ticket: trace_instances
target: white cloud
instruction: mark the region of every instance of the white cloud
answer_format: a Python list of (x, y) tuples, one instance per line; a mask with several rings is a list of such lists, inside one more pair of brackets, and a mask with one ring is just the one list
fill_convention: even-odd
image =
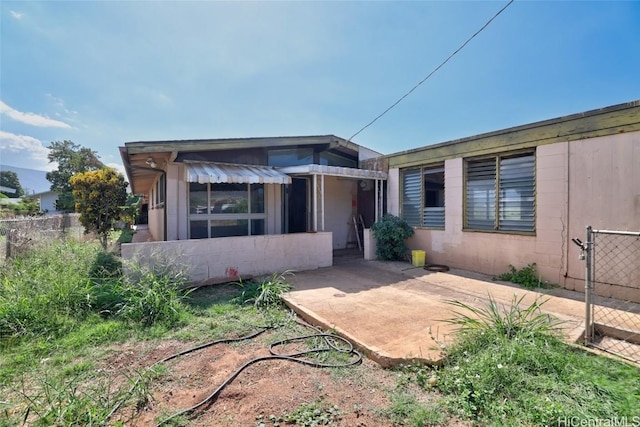
[(108, 163), (105, 165), (114, 169), (120, 173), (125, 176), (125, 180), (126, 178), (126, 172), (123, 165), (120, 163)]
[[(31, 167), (37, 169), (42, 169), (52, 170), (58, 166), (54, 163), (49, 163), (48, 158), (49, 150), (42, 143), (39, 139), (25, 135), (20, 135), (0, 130), (0, 151), (4, 152), (3, 157), (10, 157), (11, 153), (18, 153), (20, 156), (20, 166), (27, 167)], [(17, 162), (10, 162), (16, 165)]]
[(23, 15), (25, 14), (11, 10), (10, 12), (12, 17), (15, 19), (21, 19), (25, 16)]
[(9, 106), (1, 100), (0, 102), (0, 113), (4, 114), (16, 121), (26, 124), (38, 127), (70, 128), (71, 126), (61, 121), (48, 118), (48, 117), (28, 112), (27, 113), (18, 111)]

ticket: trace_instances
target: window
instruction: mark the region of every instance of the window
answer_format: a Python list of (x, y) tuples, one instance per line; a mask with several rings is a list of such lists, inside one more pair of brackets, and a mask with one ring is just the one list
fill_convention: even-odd
[(281, 167), (314, 164), (313, 148), (307, 147), (308, 148), (279, 149), (269, 150), (268, 155), (268, 166)]
[(465, 228), (472, 230), (491, 230), (525, 232), (535, 232), (535, 156), (532, 152), (523, 155), (499, 156), (476, 160), (470, 160), (466, 162), (466, 203)]
[(432, 228), (444, 228), (445, 224), (445, 192), (444, 169), (443, 165), (436, 167), (427, 167), (403, 171), (402, 178), (402, 217), (412, 226)]
[(204, 238), (255, 235), (261, 235), (265, 233), (265, 197), (263, 184), (237, 184), (233, 183), (209, 184), (190, 183), (189, 190), (189, 200), (190, 238), (195, 239)]
[(154, 198), (155, 206), (160, 207), (164, 206), (165, 200), (166, 176), (163, 172), (157, 180), (155, 185), (154, 194)]

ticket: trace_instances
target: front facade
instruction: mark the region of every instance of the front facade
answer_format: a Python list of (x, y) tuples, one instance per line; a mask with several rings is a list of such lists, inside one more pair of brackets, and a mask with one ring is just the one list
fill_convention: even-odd
[[(183, 252), (193, 253), (204, 251), (210, 254), (210, 259), (191, 262), (194, 280), (225, 279), (239, 275), (258, 274), (293, 268), (305, 268), (331, 265), (331, 251), (349, 247), (358, 241), (356, 224), (361, 216), (370, 225), (381, 212), (382, 183), (386, 178), (386, 172), (358, 168), (361, 161), (380, 156), (379, 154), (338, 137), (328, 136), (171, 141), (128, 142), (121, 149), (121, 154), (134, 194), (144, 194), (150, 235), (155, 242), (171, 242)], [(237, 246), (237, 253), (221, 264), (220, 259), (227, 257), (229, 244)], [(261, 258), (253, 248), (257, 248), (267, 258)], [(321, 249), (322, 255), (310, 254), (316, 249)], [(313, 258), (323, 261), (315, 266)], [(125, 252), (136, 248), (124, 247)], [(281, 257), (280, 265), (274, 260)]]
[[(541, 280), (569, 288), (583, 291), (585, 263), (579, 259), (579, 249), (571, 241), (572, 237), (585, 240), (586, 226), (610, 230), (640, 231), (640, 100), (601, 109), (503, 130), (385, 156), (388, 168), (388, 204), (390, 212), (406, 219), (417, 231), (409, 241), (410, 248), (426, 250), (428, 262), (495, 275), (508, 271), (510, 264), (519, 269), (535, 262)], [(606, 287), (609, 296), (638, 301), (640, 284), (613, 283)], [(634, 261), (640, 270), (640, 260)]]

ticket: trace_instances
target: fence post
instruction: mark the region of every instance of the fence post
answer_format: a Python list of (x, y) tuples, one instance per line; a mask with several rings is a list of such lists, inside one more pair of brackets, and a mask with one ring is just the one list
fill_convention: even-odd
[(586, 256), (585, 287), (585, 345), (589, 345), (593, 340), (593, 331), (594, 333), (592, 314), (592, 284), (593, 276), (592, 278), (593, 248), (593, 234), (591, 225), (586, 227), (587, 232), (586, 243)]

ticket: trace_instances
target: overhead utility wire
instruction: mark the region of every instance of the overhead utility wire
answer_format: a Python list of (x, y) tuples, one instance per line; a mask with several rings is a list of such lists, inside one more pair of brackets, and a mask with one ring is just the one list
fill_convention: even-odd
[(439, 65), (424, 78), (394, 103), (370, 122), (359, 130), (348, 139), (349, 142), (356, 136), (373, 124), (401, 102), (442, 67), (454, 56), (460, 51), (474, 38), (480, 33), (508, 7), (516, 0), (511, 0), (492, 17), (477, 31), (470, 37), (456, 50), (451, 54)]

